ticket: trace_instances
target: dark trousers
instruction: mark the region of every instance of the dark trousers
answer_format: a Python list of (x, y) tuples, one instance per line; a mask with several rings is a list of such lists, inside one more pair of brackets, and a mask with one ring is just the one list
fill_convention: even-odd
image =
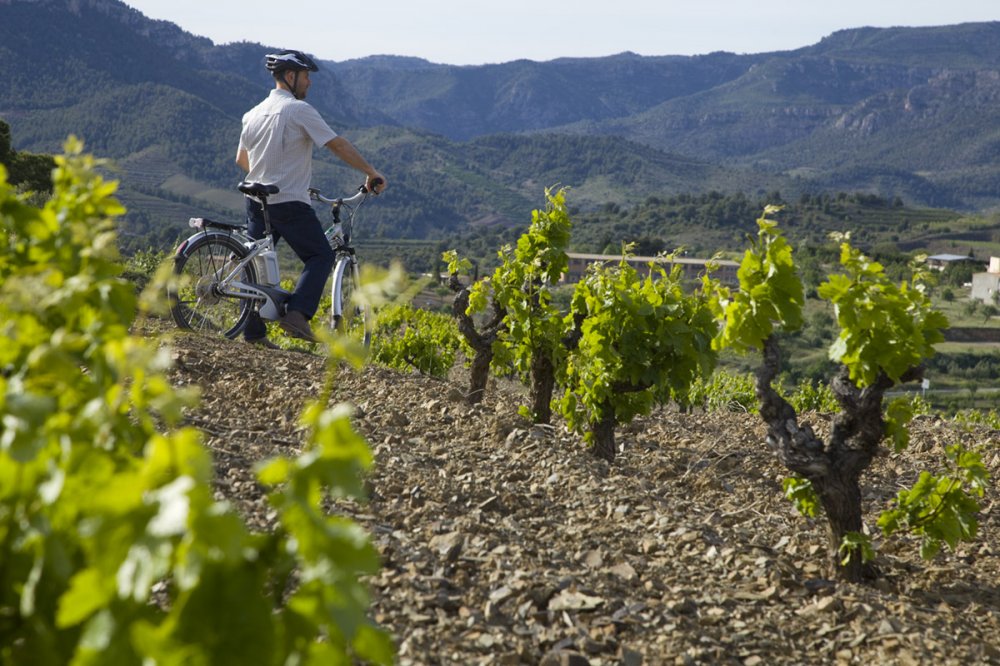
[[(285, 309), (300, 311), (308, 320), (314, 316), (334, 265), (335, 255), (323, 232), (322, 226), (313, 208), (308, 204), (300, 202), (287, 202), (267, 206), (275, 244), (283, 238), (305, 265)], [(264, 238), (265, 230), (261, 204), (247, 198), (248, 233), (254, 239)], [(244, 331), (246, 339), (256, 339), (266, 336), (266, 327), (257, 313), (253, 312)]]

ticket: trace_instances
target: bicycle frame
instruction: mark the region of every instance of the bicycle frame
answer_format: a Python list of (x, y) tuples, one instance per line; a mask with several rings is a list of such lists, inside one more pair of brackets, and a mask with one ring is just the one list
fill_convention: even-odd
[(234, 265), (226, 265), (214, 274), (216, 292), (224, 296), (247, 299), (263, 303), (259, 312), (262, 319), (277, 320), (281, 315), (281, 305), (290, 296), (289, 292), (276, 286), (245, 282), (237, 278), (249, 263), (258, 261), (265, 251), (274, 250), (274, 243), (271, 234), (265, 234), (264, 238), (255, 240), (240, 231), (240, 227), (207, 221), (203, 218), (191, 218), (188, 225), (202, 230), (189, 238), (178, 248), (178, 254), (188, 245), (204, 237), (217, 234), (233, 237), (248, 249), (249, 254)]

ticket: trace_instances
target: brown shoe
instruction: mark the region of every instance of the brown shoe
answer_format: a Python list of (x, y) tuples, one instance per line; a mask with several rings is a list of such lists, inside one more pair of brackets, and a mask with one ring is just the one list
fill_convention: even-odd
[(300, 311), (290, 310), (278, 321), (281, 328), (290, 336), (310, 342), (317, 342), (306, 318)]
[(262, 347), (267, 349), (274, 350), (279, 350), (282, 348), (265, 337), (250, 339), (246, 339), (246, 343), (253, 345)]

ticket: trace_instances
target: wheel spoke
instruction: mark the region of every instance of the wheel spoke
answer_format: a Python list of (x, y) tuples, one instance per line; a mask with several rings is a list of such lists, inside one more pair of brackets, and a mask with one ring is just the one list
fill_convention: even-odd
[[(176, 261), (175, 273), (183, 280), (179, 292), (172, 294), (172, 315), (179, 326), (204, 332), (218, 333), (227, 337), (235, 337), (244, 327), (253, 305), (253, 300), (230, 296), (219, 292), (218, 280), (229, 275), (237, 262), (246, 256), (246, 249), (235, 239), (228, 236), (207, 236), (193, 243)], [(252, 264), (248, 264), (237, 278), (247, 282), (256, 282), (256, 276)]]

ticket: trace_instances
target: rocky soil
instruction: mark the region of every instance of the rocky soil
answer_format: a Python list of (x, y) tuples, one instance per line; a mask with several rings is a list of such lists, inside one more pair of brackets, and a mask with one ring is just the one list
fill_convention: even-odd
[[(1000, 570), (997, 495), (992, 492), (984, 501), (979, 541), (929, 562), (919, 560), (915, 540), (878, 541), (882, 579), (869, 587), (833, 583), (825, 566), (824, 525), (802, 519), (780, 493), (784, 473), (762, 442), (764, 430), (757, 417), (745, 414), (681, 414), (665, 409), (618, 431), (621, 453), (613, 466), (591, 457), (579, 439), (560, 427), (532, 427), (515, 415), (521, 396), (514, 387), (493, 387), (485, 403), (471, 408), (461, 400), (464, 375), (449, 383), (370, 366), (362, 371), (339, 370), (336, 398), (356, 404), (355, 427), (367, 438), (375, 454), (370, 503), (337, 507), (367, 528), (383, 557), (382, 571), (370, 580), (373, 618), (396, 638), (400, 664), (808, 664), (1000, 664)], [(218, 492), (236, 502), (253, 526), (266, 530), (273, 522), (250, 470), (255, 461), (300, 450), (303, 438), (295, 423), (304, 401), (316, 395), (325, 380), (326, 364), (321, 356), (295, 351), (269, 352), (234, 342), (187, 334), (173, 338), (174, 383), (202, 387), (202, 403), (188, 421), (204, 430), (218, 468)], [(940, 419), (924, 417), (915, 422), (912, 448), (904, 456), (881, 458), (866, 479), (865, 494), (872, 513), (920, 470), (935, 464), (942, 444), (968, 438)], [(992, 474), (1000, 472), (1000, 431), (974, 431)]]

